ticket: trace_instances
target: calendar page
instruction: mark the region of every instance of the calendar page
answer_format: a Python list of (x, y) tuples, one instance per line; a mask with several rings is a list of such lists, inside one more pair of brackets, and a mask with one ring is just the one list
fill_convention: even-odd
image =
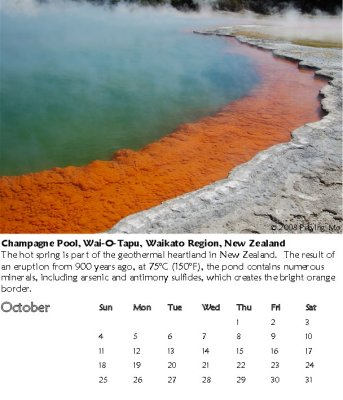
[(343, 276), (342, 225), (342, 1), (263, 0), (0, 0), (0, 400), (342, 400)]
[(0, 369), (2, 398), (7, 400), (30, 399), (122, 399), (210, 399), (222, 400), (230, 398), (241, 399), (340, 399), (340, 391), (342, 348), (342, 261), (341, 236), (305, 235), (300, 238), (293, 235), (1, 235), (1, 292)]

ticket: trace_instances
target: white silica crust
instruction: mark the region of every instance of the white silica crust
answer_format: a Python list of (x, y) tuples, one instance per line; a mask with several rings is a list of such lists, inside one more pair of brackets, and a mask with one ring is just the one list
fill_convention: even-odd
[[(342, 49), (313, 48), (269, 39), (253, 39), (237, 35), (238, 40), (264, 49), (268, 49), (278, 56), (298, 61), (299, 65), (314, 68), (316, 74), (330, 78), (329, 84), (322, 89), (322, 107), (328, 114), (318, 122), (306, 124), (292, 132), (292, 139), (288, 143), (276, 145), (259, 153), (248, 162), (233, 169), (227, 178), (216, 182), (201, 189), (165, 202), (160, 205), (125, 218), (116, 224), (108, 233), (286, 233), (334, 233), (341, 232), (342, 223)], [(235, 27), (195, 33), (231, 36)]]

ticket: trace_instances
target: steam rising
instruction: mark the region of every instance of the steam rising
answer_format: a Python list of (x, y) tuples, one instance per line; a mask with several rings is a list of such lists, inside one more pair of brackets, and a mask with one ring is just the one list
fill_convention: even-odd
[[(119, 3), (116, 7), (123, 13), (131, 13), (140, 14), (144, 19), (146, 16), (169, 15), (174, 17), (191, 19), (200, 21), (203, 19), (213, 19), (224, 26), (239, 25), (243, 25), (251, 32), (257, 32), (285, 39), (305, 39), (319, 41), (326, 41), (340, 43), (342, 42), (342, 12), (336, 16), (328, 15), (317, 10), (314, 15), (305, 15), (290, 7), (281, 13), (273, 13), (271, 9), (271, 15), (267, 16), (261, 16), (249, 11), (245, 11), (238, 13), (213, 11), (211, 7), (213, 0), (197, 0), (196, 2), (200, 8), (199, 12), (185, 13), (179, 11), (167, 4), (162, 6), (153, 7), (147, 6), (141, 6), (130, 3)], [(34, 15), (42, 11), (42, 8), (48, 7), (55, 12), (64, 12), (62, 10), (80, 7), (88, 7), (91, 5), (86, 1), (81, 0), (76, 3), (70, 0), (45, 0), (43, 3), (36, 0), (2, 0), (0, 6), (3, 11), (8, 13), (23, 12)], [(208, 27), (208, 21), (204, 21), (204, 27)], [(195, 23), (193, 27), (199, 27), (199, 23)], [(110, 7), (105, 3), (104, 7)]]

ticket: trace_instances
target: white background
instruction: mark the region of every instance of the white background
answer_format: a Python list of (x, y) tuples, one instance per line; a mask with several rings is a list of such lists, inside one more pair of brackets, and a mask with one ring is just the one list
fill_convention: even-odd
[[(48, 313), (0, 313), (0, 374), (1, 398), (6, 400), (105, 399), (183, 399), (290, 399), (341, 399), (342, 349), (342, 256), (340, 235), (156, 235), (132, 235), (120, 237), (143, 241), (154, 237), (185, 240), (194, 239), (279, 240), (286, 238), (286, 250), (299, 251), (337, 251), (334, 260), (325, 260), (326, 268), (325, 275), (336, 275), (337, 283), (310, 283), (252, 282), (230, 283), (108, 283), (70, 284), (56, 283), (38, 286), (29, 294), (0, 294), (2, 301), (52, 305)], [(1, 239), (22, 240), (38, 240), (104, 238), (117, 238), (116, 236), (66, 235), (1, 235)], [(152, 304), (152, 312), (132, 312), (132, 303)], [(203, 303), (221, 304), (221, 312), (203, 312)], [(252, 304), (252, 312), (238, 312), (236, 303)], [(167, 303), (183, 305), (182, 312), (169, 312)], [(113, 312), (98, 312), (100, 303), (113, 305)], [(306, 304), (317, 305), (317, 312), (305, 311)], [(281, 304), (281, 312), (271, 311), (271, 303)], [(236, 384), (237, 376), (246, 376), (246, 384)], [(133, 384), (134, 376), (143, 377), (143, 384)], [(280, 369), (270, 369), (272, 360), (280, 363)], [(270, 383), (272, 375), (280, 377), (280, 384)], [(246, 362), (246, 369), (236, 369), (238, 361)], [(176, 384), (167, 384), (168, 376), (176, 376)], [(203, 376), (211, 376), (211, 384), (201, 383)], [(98, 384), (100, 375), (109, 379), (106, 384)], [(244, 347), (244, 355), (236, 355), (236, 347)], [(133, 361), (141, 361), (141, 369), (133, 369)], [(306, 361), (314, 362), (315, 368), (305, 369)], [(133, 355), (133, 347), (140, 347), (141, 355)], [(306, 346), (314, 348), (311, 355), (304, 354)], [(167, 368), (169, 360), (177, 363), (173, 370)], [(201, 369), (203, 361), (208, 361), (211, 368)], [(305, 376), (312, 376), (313, 383), (305, 384)], [(314, 334), (311, 341), (304, 339), (307, 332)], [(211, 349), (208, 355), (202, 355), (202, 347)], [(280, 349), (277, 355), (271, 355), (271, 347)], [(175, 348), (175, 355), (168, 355), (168, 347)], [(106, 369), (98, 368), (101, 361), (106, 361)], [(103, 355), (99, 355), (99, 346), (106, 350)], [(305, 327), (305, 318), (310, 318), (310, 325)], [(275, 327), (270, 325), (272, 317), (276, 319)], [(271, 340), (271, 332), (277, 333), (275, 340)], [(243, 339), (237, 340), (237, 333), (241, 333)], [(133, 339), (133, 333), (138, 333), (138, 339)], [(202, 333), (206, 333), (206, 339), (202, 340)], [(97, 338), (102, 332), (104, 339)], [(311, 263), (323, 261), (314, 259)]]

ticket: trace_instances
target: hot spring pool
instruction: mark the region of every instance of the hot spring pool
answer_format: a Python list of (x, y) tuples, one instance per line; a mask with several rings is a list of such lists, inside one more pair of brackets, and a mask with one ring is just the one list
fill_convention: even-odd
[(228, 103), (247, 94), (260, 80), (252, 60), (245, 55), (230, 53), (230, 45), (224, 38), (206, 37), (192, 34), (192, 29), (217, 25), (223, 20), (184, 14), (171, 10), (138, 9), (134, 10), (124, 7), (110, 8), (76, 3), (9, 9), (5, 7), (1, 10), (1, 144), (0, 174), (5, 175), (18, 175), (58, 166), (83, 165), (95, 159), (109, 160), (112, 153), (121, 148), (137, 149), (171, 132), (179, 125), (213, 113)]

